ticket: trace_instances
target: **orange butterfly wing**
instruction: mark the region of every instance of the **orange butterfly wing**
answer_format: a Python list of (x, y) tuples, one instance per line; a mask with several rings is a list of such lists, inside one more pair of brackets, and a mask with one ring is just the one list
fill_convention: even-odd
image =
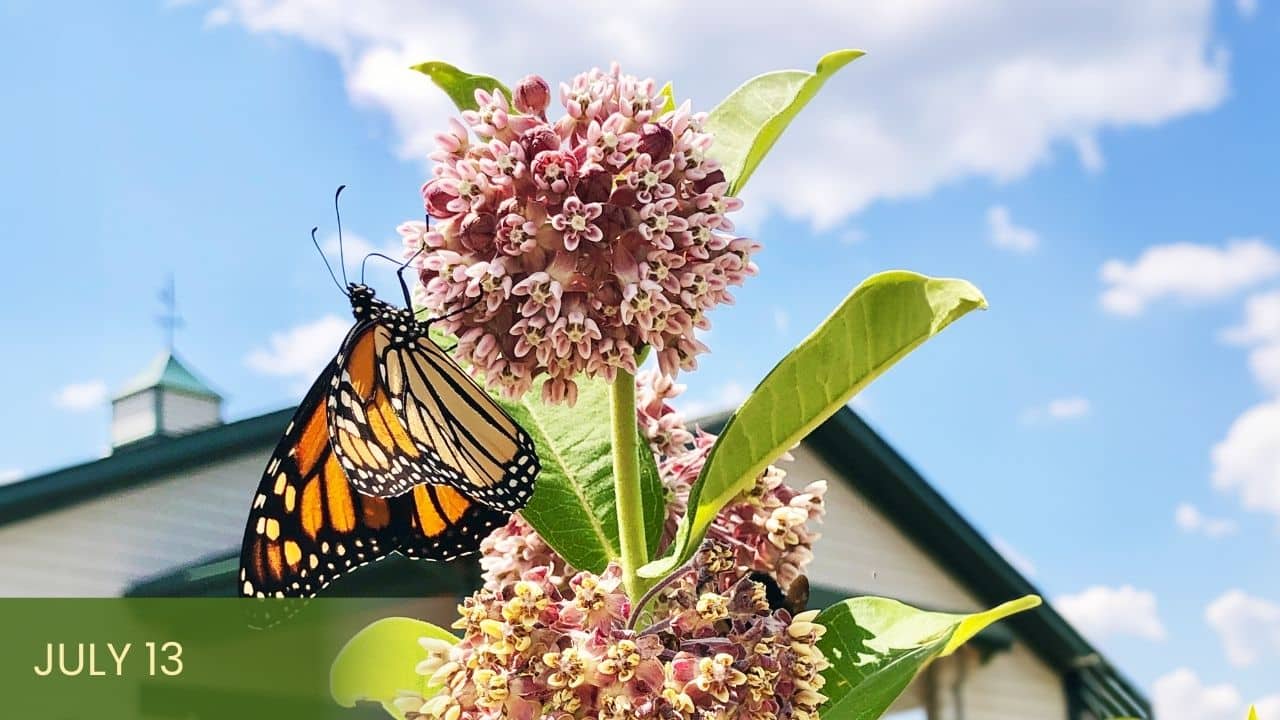
[(427, 336), (410, 339), (385, 322), (371, 321), (358, 325), (347, 337), (340, 357), (342, 370), (332, 379), (329, 402), (334, 451), (353, 485), (363, 494), (384, 497), (398, 496), (423, 483), (446, 484), (478, 502), (510, 513), (528, 502), (540, 466), (532, 440), (501, 406)]
[(344, 573), (397, 551), (415, 558), (446, 560), (475, 552), (484, 535), (507, 520), (508, 515), (474, 503), (448, 486), (421, 485), (412, 492), (395, 498), (369, 497), (355, 491), (336, 456), (329, 429), (327, 400), (338, 366), (336, 362), (318, 378), (299, 407), (272, 456), (253, 499), (243, 541), (239, 582), (242, 597), (311, 597)]

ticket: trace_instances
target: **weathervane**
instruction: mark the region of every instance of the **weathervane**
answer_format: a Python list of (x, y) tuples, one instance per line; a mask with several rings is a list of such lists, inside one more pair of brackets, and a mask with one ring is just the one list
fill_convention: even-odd
[(167, 349), (172, 352), (174, 348), (176, 331), (183, 323), (181, 316), (177, 313), (176, 294), (174, 276), (170, 273), (167, 284), (159, 293), (159, 298), (164, 307), (164, 312), (157, 317), (157, 322), (165, 332)]

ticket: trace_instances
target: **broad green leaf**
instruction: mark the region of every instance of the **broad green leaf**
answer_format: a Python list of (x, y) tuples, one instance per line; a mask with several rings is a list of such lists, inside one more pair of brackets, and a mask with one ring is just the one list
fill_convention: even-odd
[(450, 97), (459, 110), (474, 110), (478, 108), (474, 95), (477, 89), (492, 91), (496, 89), (501, 90), (508, 99), (512, 99), (512, 92), (502, 82), (493, 77), (468, 73), (450, 64), (438, 61), (432, 61), (415, 65), (410, 68), (426, 75)]
[(815, 73), (793, 70), (770, 72), (751, 79), (734, 91), (709, 113), (704, 128), (715, 136), (710, 154), (721, 163), (724, 174), (730, 183), (729, 195), (737, 195), (751, 175), (790, 123), (830, 77), (850, 62), (862, 56), (864, 51), (845, 49), (827, 54), (819, 61)]
[(438, 689), (427, 686), (427, 678), (415, 672), (417, 664), (428, 657), (418, 638), (429, 637), (456, 644), (457, 638), (447, 631), (432, 624), (411, 618), (392, 617), (376, 621), (355, 634), (339, 652), (330, 670), (330, 692), (334, 700), (343, 707), (353, 707), (358, 701), (377, 701), (394, 717), (403, 719), (403, 714), (392, 704), (401, 691), (418, 692), (427, 698)]
[(1038, 606), (1042, 602), (1038, 596), (1026, 596), (985, 612), (969, 615), (921, 611), (895, 600), (873, 597), (855, 598), (838, 603), (821, 612), (815, 620), (827, 629), (819, 645), (831, 666), (824, 673), (827, 682), (822, 692), (830, 698), (821, 708), (821, 717), (845, 720), (869, 720), (880, 717), (930, 660), (950, 654), (984, 628), (1003, 618)]
[(663, 87), (660, 94), (663, 99), (663, 103), (658, 114), (661, 115), (675, 110), (677, 106), (674, 95), (673, 86), (669, 80)]
[[(608, 386), (604, 382), (578, 378), (578, 400), (574, 407), (541, 403), (541, 383), (536, 384), (518, 403), (504, 402), (504, 406), (534, 440), (542, 466), (533, 495), (521, 513), (554, 550), (575, 568), (600, 573), (610, 561), (621, 557), (615, 504)], [(665, 516), (662, 486), (655, 459), (646, 442), (639, 442), (639, 460), (645, 516), (646, 539), (651, 556), (659, 540)]]
[(728, 420), (690, 493), (689, 510), (678, 528), (673, 553), (640, 569), (644, 577), (663, 577), (689, 559), (696, 551), (713, 519), (726, 504), (754, 483), (759, 474), (843, 406), (863, 388), (901, 358), (970, 310), (986, 307), (986, 301), (974, 286), (963, 280), (931, 278), (910, 272), (892, 271), (872, 276), (855, 289), (817, 329), (779, 362)]

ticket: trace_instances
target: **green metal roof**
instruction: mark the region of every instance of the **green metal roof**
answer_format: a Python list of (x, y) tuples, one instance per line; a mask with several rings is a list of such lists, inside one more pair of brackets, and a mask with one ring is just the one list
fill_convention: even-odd
[(142, 372), (131, 380), (115, 395), (116, 400), (152, 388), (161, 388), (221, 400), (221, 396), (200, 379), (183, 364), (172, 350), (165, 350), (156, 356)]
[(273, 446), (293, 413), (292, 408), (201, 430), (175, 437), (160, 437), (151, 442), (119, 448), (108, 457), (38, 475), (0, 487), (0, 526), (125, 488), (145, 484), (181, 471), (202, 466), (233, 454), (260, 450), (265, 453)]

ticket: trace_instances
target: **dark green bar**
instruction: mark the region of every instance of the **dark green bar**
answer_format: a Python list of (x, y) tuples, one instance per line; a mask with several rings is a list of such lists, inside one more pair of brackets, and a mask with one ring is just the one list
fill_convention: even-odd
[[(109, 599), (0, 599), (0, 685), (3, 689), (3, 717), (121, 719), (150, 718), (199, 719), (254, 718), (319, 720), (386, 717), (375, 705), (354, 710), (339, 708), (328, 696), (328, 673), (333, 658), (349, 637), (372, 620), (395, 615), (420, 616), (415, 599), (319, 598), (304, 604), (288, 600), (253, 601), (230, 598), (113, 598)], [(250, 622), (267, 610), (273, 617), (292, 616), (265, 630), (250, 628)]]

